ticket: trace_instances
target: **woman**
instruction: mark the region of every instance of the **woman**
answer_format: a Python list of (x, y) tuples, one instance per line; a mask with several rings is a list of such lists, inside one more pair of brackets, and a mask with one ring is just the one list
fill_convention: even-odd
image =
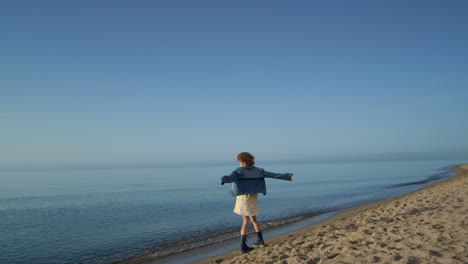
[(259, 213), (257, 193), (262, 193), (266, 196), (266, 187), (264, 178), (272, 178), (292, 181), (293, 173), (274, 173), (265, 171), (264, 169), (255, 167), (254, 156), (247, 152), (241, 152), (237, 157), (240, 166), (228, 176), (223, 176), (221, 179), (221, 184), (228, 183), (232, 183), (231, 188), (231, 196), (236, 196), (236, 203), (234, 208), (234, 212), (242, 216), (243, 222), (240, 232), (241, 238), (241, 252), (246, 253), (254, 249), (251, 247), (247, 246), (246, 241), (249, 218), (253, 225), (257, 235), (257, 240), (253, 245), (265, 245), (263, 238), (260, 224), (257, 221), (256, 217)]

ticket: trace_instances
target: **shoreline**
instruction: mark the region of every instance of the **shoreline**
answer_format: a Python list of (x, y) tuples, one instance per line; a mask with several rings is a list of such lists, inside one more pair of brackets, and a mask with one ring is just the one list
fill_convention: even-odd
[[(177, 251), (173, 253), (163, 253), (159, 255), (154, 253), (146, 253), (121, 260), (112, 262), (111, 264), (141, 264), (164, 263), (193, 263), (219, 254), (214, 255), (210, 254), (206, 257), (198, 258), (194, 261), (185, 262), (186, 259), (190, 259), (193, 254), (202, 255), (208, 250), (218, 249), (220, 254), (224, 254), (238, 247), (238, 237), (239, 227), (218, 231), (201, 236), (194, 239), (194, 244), (182, 251)], [(341, 210), (347, 209), (341, 209), (335, 210), (308, 213), (282, 218), (270, 220), (262, 225), (264, 230), (268, 230), (266, 238), (271, 237), (273, 238), (281, 235), (304, 227), (331, 217)], [(187, 239), (182, 241), (177, 241), (164, 245), (167, 247), (175, 246), (179, 243), (188, 243)], [(199, 245), (197, 241), (210, 240), (215, 242)], [(217, 241), (213, 234), (217, 235), (222, 234), (223, 240)], [(253, 233), (253, 227), (249, 226), (249, 233)], [(232, 249), (227, 250), (225, 249), (232, 247)]]
[(455, 172), (455, 176), (429, 184), (417, 190), (395, 197), (348, 209), (340, 210), (336, 215), (312, 225), (285, 234), (266, 241), (268, 247), (259, 247), (246, 254), (239, 254), (238, 248), (227, 253), (195, 262), (196, 264), (233, 263), (413, 263), (468, 263), (468, 207), (464, 203), (468, 198), (468, 164), (452, 166), (448, 169)]
[[(312, 212), (280, 219), (271, 220), (264, 224), (263, 228), (266, 234), (265, 239), (275, 241), (283, 236), (326, 222), (331, 221), (340, 216), (345, 218), (349, 213), (353, 214), (357, 210), (364, 209), (379, 203), (407, 195), (425, 188), (432, 185), (451, 179), (457, 176), (454, 172), (453, 168), (457, 166), (440, 168), (445, 171), (439, 174), (429, 175), (428, 178), (418, 182), (412, 182), (402, 183), (401, 186), (420, 184), (427, 184), (414, 191), (383, 199), (363, 201), (347, 207), (331, 209), (321, 212)], [(204, 261), (224, 255), (228, 254), (238, 248), (238, 227), (233, 230), (223, 230), (216, 233), (222, 234), (223, 240), (217, 240), (215, 236), (208, 234), (201, 238), (210, 238), (211, 243), (205, 244), (199, 244), (200, 237), (191, 241), (182, 241), (188, 246), (182, 251), (169, 252), (161, 255), (149, 252), (118, 261), (112, 262), (112, 264), (143, 264), (166, 263), (205, 263)], [(178, 246), (178, 241), (168, 244), (169, 248), (173, 246)], [(249, 241), (254, 239), (251, 233)], [(250, 226), (249, 232), (252, 230)], [(452, 175), (447, 177), (451, 173)]]

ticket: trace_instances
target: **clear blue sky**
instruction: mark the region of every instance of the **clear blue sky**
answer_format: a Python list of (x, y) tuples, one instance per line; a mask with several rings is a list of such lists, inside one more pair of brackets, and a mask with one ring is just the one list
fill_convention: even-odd
[(238, 152), (251, 151), (259, 160), (302, 159), (338, 156), (371, 155), (378, 153), (448, 153), (463, 156), (468, 150), (468, 1), (34, 1), (1, 1), (0, 6), (0, 165), (24, 166), (35, 164), (107, 163), (207, 161), (233, 161)]

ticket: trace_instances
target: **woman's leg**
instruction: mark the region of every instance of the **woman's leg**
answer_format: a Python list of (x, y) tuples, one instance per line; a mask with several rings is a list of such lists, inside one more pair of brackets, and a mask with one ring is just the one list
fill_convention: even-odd
[(250, 219), (253, 225), (255, 230), (257, 233), (260, 232), (261, 232), (261, 227), (256, 218), (256, 216), (250, 216)]
[(243, 221), (240, 233), (242, 235), (247, 235), (247, 231), (249, 220), (249, 216), (244, 216), (243, 214), (242, 219), (243, 217)]
[(257, 221), (256, 216), (250, 216), (250, 220), (251, 220), (255, 229), (257, 236), (257, 241), (253, 244), (256, 245), (265, 245), (265, 242), (264, 242), (262, 233), (260, 224)]
[(247, 234), (247, 230), (248, 226), (249, 218), (248, 216), (242, 216), (243, 220), (243, 221), (240, 233), (241, 235), (241, 251), (242, 253), (246, 253), (252, 250), (254, 249), (246, 244)]

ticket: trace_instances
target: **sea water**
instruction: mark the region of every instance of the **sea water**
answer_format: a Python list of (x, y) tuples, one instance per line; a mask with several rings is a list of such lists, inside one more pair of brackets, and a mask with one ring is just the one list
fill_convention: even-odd
[[(240, 217), (232, 212), (235, 200), (228, 195), (229, 185), (220, 186), (220, 178), (236, 169), (232, 166), (206, 166), (202, 167), (89, 170), (21, 171), (0, 172), (0, 263), (36, 264), (49, 263), (109, 263), (148, 252), (154, 255), (167, 253), (169, 248), (176, 251), (193, 246), (219, 241), (224, 235), (240, 227)], [(443, 161), (431, 161), (332, 163), (256, 165), (268, 171), (294, 173), (293, 182), (271, 179), (267, 179), (267, 196), (259, 195), (260, 213), (258, 220), (263, 223), (272, 223), (304, 214), (326, 212), (363, 204), (413, 191), (431, 182), (455, 175), (447, 167), (467, 162), (462, 160)]]

